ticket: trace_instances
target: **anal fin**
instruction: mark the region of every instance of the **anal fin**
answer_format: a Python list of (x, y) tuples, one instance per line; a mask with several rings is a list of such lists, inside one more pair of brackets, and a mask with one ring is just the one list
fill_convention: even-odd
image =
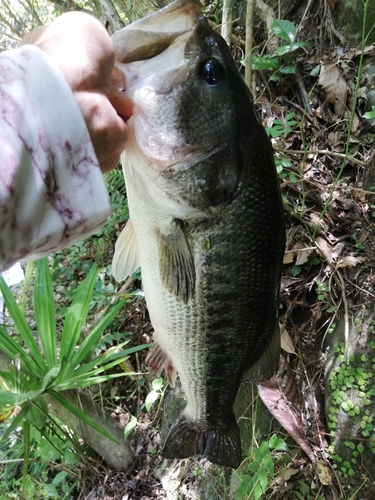
[(281, 343), (280, 331), (278, 322), (275, 319), (275, 325), (272, 337), (262, 355), (259, 359), (245, 374), (243, 378), (245, 382), (260, 382), (271, 379), (274, 375), (277, 369), (279, 362)]
[(233, 415), (228, 425), (215, 427), (211, 426), (205, 422), (193, 422), (182, 416), (170, 430), (165, 443), (162, 453), (165, 458), (187, 458), (194, 455), (200, 455), (205, 457), (213, 463), (224, 466), (235, 468), (239, 467), (241, 460), (241, 445), (239, 428)]
[(195, 281), (195, 274), (193, 261), (186, 238), (180, 226), (176, 220), (172, 219), (166, 227), (158, 228), (157, 234), (159, 257), (159, 269), (162, 282), (166, 289), (184, 302), (186, 302), (193, 296)]
[(159, 377), (164, 370), (164, 372), (168, 382), (171, 387), (175, 387), (177, 373), (173, 366), (173, 364), (170, 359), (161, 348), (157, 342), (154, 342), (151, 347), (146, 359), (146, 363)]
[(115, 251), (112, 263), (112, 275), (119, 282), (124, 280), (134, 272), (139, 266), (139, 253), (137, 241), (131, 219), (129, 219), (125, 227), (118, 238), (115, 245)]

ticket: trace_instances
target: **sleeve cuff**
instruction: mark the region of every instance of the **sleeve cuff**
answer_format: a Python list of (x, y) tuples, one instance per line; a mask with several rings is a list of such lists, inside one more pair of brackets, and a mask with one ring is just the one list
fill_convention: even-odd
[(0, 55), (0, 88), (2, 95), (0, 105), (0, 269), (8, 267), (18, 260), (25, 258), (31, 259), (40, 257), (74, 243), (97, 231), (110, 215), (109, 198), (85, 122), (69, 86), (54, 61), (37, 47), (27, 45)]

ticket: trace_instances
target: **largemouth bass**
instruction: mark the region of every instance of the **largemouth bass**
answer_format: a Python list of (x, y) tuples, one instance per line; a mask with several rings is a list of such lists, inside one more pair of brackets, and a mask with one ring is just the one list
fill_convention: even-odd
[(202, 15), (199, 2), (182, 0), (173, 3), (164, 9), (117, 32), (113, 37), (117, 63), (111, 98), (128, 118), (129, 138), (123, 160), (123, 166), (128, 196), (130, 218), (116, 244), (112, 274), (119, 280), (123, 280), (141, 265), (145, 296), (154, 330), (154, 342), (148, 358), (148, 365), (159, 373), (164, 369), (173, 385), (177, 371), (186, 396), (187, 406), (171, 429), (162, 450), (165, 457), (178, 458), (201, 455), (218, 464), (237, 468), (241, 461), (240, 432), (232, 409), (242, 380), (259, 381), (271, 378), (278, 364), (280, 343), (277, 319), (277, 305), (285, 235), (282, 201), (269, 140), (255, 113), (250, 93), (236, 67), (227, 44)]

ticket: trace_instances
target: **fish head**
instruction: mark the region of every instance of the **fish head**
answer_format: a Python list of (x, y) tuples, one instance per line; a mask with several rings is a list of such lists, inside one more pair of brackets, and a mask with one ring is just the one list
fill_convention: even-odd
[[(178, 218), (205, 217), (215, 214), (229, 204), (238, 191), (243, 179), (245, 167), (244, 151), (247, 147), (244, 141), (245, 134), (249, 133), (249, 120), (256, 128), (260, 126), (254, 114), (250, 94), (237, 69), (227, 44), (202, 15), (196, 3), (178, 2), (180, 8), (169, 28), (163, 23), (163, 9), (155, 22), (165, 30), (158, 34), (157, 27), (149, 34), (151, 22), (147, 22), (145, 40), (147, 36), (156, 37), (152, 51), (145, 46), (124, 50), (129, 32), (126, 28), (115, 37), (116, 67), (115, 73), (122, 85), (117, 84), (116, 109), (123, 110), (123, 116), (131, 116), (127, 121), (129, 132), (127, 154), (138, 181), (157, 205), (161, 193), (173, 202), (158, 211), (169, 210), (168, 214)], [(185, 209), (176, 212), (171, 208), (174, 203)]]

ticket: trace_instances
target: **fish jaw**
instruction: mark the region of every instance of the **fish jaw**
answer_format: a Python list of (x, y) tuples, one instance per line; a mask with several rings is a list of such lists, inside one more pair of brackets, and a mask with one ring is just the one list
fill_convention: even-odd
[(198, 0), (177, 0), (164, 8), (144, 18), (138, 20), (113, 34), (112, 39), (115, 49), (116, 61), (123, 63), (127, 63), (149, 59), (162, 52), (167, 49), (174, 39), (193, 28), (202, 17), (201, 4)]

